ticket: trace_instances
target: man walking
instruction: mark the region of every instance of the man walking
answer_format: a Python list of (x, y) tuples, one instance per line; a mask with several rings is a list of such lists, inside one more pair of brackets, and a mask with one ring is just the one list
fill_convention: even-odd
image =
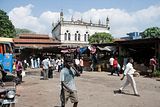
[(60, 74), (60, 79), (62, 88), (61, 91), (61, 95), (62, 107), (65, 107), (65, 104), (68, 100), (69, 98), (71, 101), (72, 104), (73, 102), (73, 107), (77, 107), (78, 103), (77, 91), (76, 89), (74, 77), (76, 76), (80, 76), (79, 72), (74, 68), (72, 63), (68, 62), (65, 62), (64, 67), (61, 71)]
[(111, 75), (113, 75), (113, 63), (114, 59), (111, 55), (111, 58), (109, 60), (110, 65)]
[(135, 79), (134, 81), (133, 75), (135, 71), (135, 68), (134, 70), (132, 63), (133, 65), (133, 59), (131, 58), (128, 59), (128, 64), (127, 64), (125, 69), (124, 72), (123, 77), (120, 79), (123, 80), (125, 76), (127, 77), (126, 81), (123, 85), (119, 90), (120, 94), (124, 88), (129, 85), (130, 82), (133, 89), (135, 97), (136, 96), (140, 96), (138, 93), (136, 86)]

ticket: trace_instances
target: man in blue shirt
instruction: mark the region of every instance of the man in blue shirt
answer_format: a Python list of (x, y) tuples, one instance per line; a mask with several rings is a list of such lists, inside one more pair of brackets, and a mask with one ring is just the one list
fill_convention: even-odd
[[(69, 98), (71, 101), (71, 103), (75, 103), (73, 105), (73, 107), (77, 107), (78, 103), (77, 90), (75, 84), (75, 82), (74, 77), (76, 76), (80, 76), (79, 72), (74, 68), (76, 67), (73, 67), (73, 63), (67, 62), (64, 63), (65, 67), (61, 70), (60, 75), (61, 87), (62, 85), (61, 89), (62, 87), (61, 94), (61, 102), (63, 99), (63, 103), (66, 103), (68, 100)], [(65, 104), (62, 104), (62, 107), (65, 107)]]

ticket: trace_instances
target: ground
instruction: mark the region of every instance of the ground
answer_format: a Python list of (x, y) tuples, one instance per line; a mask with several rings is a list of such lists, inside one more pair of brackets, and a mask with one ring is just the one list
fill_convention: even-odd
[[(78, 91), (79, 102), (78, 107), (160, 107), (160, 81), (156, 81), (156, 79), (154, 78), (146, 78), (142, 76), (138, 77), (135, 77), (135, 78), (137, 85), (137, 89), (139, 93), (141, 96), (139, 97), (133, 96), (133, 91), (130, 85), (123, 91), (127, 94), (115, 94), (114, 91), (118, 89), (125, 80), (121, 81), (119, 76), (115, 76), (117, 75), (112, 76), (107, 72), (85, 72), (79, 77), (75, 78)], [(17, 86), (17, 93), (21, 96), (17, 96), (17, 100), (16, 107), (60, 107), (60, 102), (59, 98), (60, 90), (59, 78), (59, 74), (60, 73), (56, 72), (53, 79), (45, 80), (41, 80), (40, 77), (40, 70), (31, 70), (23, 79), (23, 83)], [(72, 105), (69, 101), (66, 105), (66, 107), (72, 107)]]

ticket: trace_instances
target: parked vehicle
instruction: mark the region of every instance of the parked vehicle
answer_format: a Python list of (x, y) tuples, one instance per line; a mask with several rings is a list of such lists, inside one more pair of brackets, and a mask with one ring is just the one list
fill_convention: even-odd
[(13, 43), (12, 39), (10, 38), (0, 38), (0, 77), (2, 77), (2, 81), (4, 79), (7, 73), (8, 72), (12, 73), (13, 69), (13, 58), (14, 60), (13, 53), (13, 49), (11, 44)]
[[(7, 81), (6, 82), (2, 82), (1, 80), (0, 85), (0, 107), (15, 107), (15, 102), (16, 102), (15, 98), (16, 94), (16, 81), (15, 83), (14, 79), (7, 79)], [(13, 76), (12, 78), (14, 78)]]

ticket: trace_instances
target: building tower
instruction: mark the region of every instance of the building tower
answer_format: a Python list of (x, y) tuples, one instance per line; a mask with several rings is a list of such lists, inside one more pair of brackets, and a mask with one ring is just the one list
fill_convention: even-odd
[(106, 25), (108, 31), (110, 29), (109, 22), (109, 18), (107, 16), (106, 21)]
[(74, 22), (74, 19), (72, 14), (71, 21), (72, 22)]
[(63, 16), (63, 10), (61, 9), (60, 16), (60, 20), (62, 23), (64, 19)]
[(100, 18), (98, 24), (101, 25), (101, 21)]

